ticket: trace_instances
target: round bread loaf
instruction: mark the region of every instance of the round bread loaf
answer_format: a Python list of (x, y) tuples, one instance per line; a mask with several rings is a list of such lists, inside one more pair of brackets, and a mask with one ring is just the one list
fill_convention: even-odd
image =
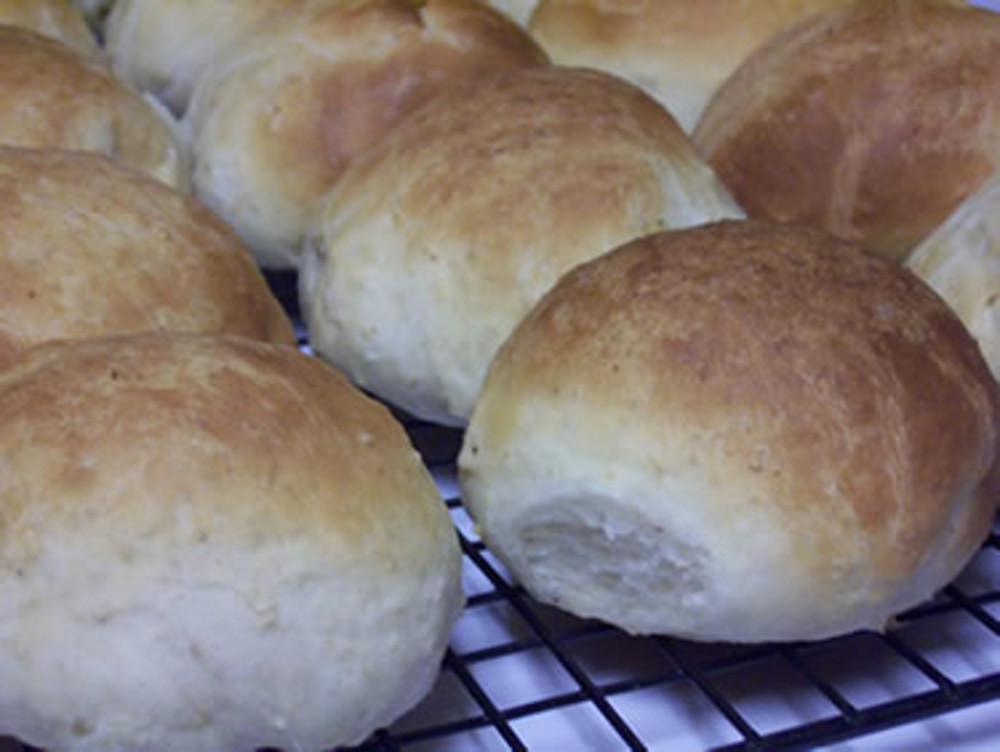
[(169, 116), (142, 98), (111, 74), (104, 65), (60, 42), (25, 29), (0, 26), (0, 94), (5, 104), (0, 110), (0, 145), (34, 148), (55, 148), (94, 151), (109, 155), (128, 166), (148, 173), (176, 187), (186, 187), (188, 178), (187, 165), (183, 150), (175, 137)]
[(459, 463), (464, 500), (489, 546), (535, 597), (577, 614), (604, 620), (636, 633), (666, 633), (695, 639), (741, 642), (818, 639), (862, 628), (882, 629), (893, 615), (930, 597), (960, 571), (989, 532), (997, 500), (985, 483), (996, 458), (1000, 425), (997, 388), (972, 338), (944, 303), (905, 268), (814, 230), (749, 222), (727, 222), (641, 238), (570, 272), (529, 314), (494, 359), (464, 440)]
[(319, 750), (357, 742), (402, 713), (424, 695), (437, 675), (448, 635), (462, 605), (459, 548), (446, 509), (404, 432), (383, 407), (365, 398), (329, 367), (295, 350), (236, 338), (201, 338), (177, 335), (126, 338), (44, 346), (0, 376), (0, 626), (0, 729), (38, 747), (70, 751), (147, 750)]
[(907, 261), (909, 268), (938, 292), (950, 305), (977, 340), (994, 376), (1000, 378), (1000, 172), (967, 200), (946, 221), (916, 248)]
[(697, 145), (751, 217), (813, 224), (895, 259), (902, 259), (1000, 166), (1000, 16), (997, 12), (939, 0), (889, 0), (858, 4), (851, 10), (820, 15), (773, 41), (752, 56), (717, 92), (693, 135)]
[(218, 56), (199, 82), (184, 122), (190, 133), (195, 162), (194, 183), (198, 195), (239, 230), (264, 267), (296, 267), (307, 222), (322, 194), (334, 183), (354, 155), (380, 139), (402, 116), (450, 85), (498, 69), (547, 63), (545, 56), (521, 27), (477, 0), (348, 0), (341, 2), (306, 0), (299, 11), (281, 14), (239, 45)]
[(174, 112), (180, 114), (186, 109), (195, 83), (209, 64), (213, 56), (274, 13), (299, 6), (302, 0), (190, 0), (182, 3), (157, 0), (119, 0), (107, 20), (106, 45), (115, 73), (141, 91), (150, 92), (162, 101)]
[(300, 273), (300, 297), (314, 348), (360, 384), (413, 414), (447, 424), (465, 424), (492, 355), (521, 318), (564, 271), (623, 242), (659, 228), (685, 226), (741, 214), (668, 113), (637, 87), (598, 71), (550, 67), (510, 71), (448, 91), (410, 116), (344, 174), (317, 216), (317, 236), (307, 245)]
[(650, 0), (638, 3), (633, 0), (540, 0), (528, 28), (556, 64), (592, 67), (614, 73), (640, 86), (667, 107), (687, 132), (692, 131), (713, 92), (754, 50), (782, 30), (817, 12), (847, 5), (854, 0), (798, 0), (751, 2), (744, 0)]
[(288, 344), (295, 343), (291, 325), (246, 248), (230, 228), (193, 199), (144, 174), (130, 170), (97, 153), (0, 148), (0, 368), (8, 365), (29, 347), (54, 339), (84, 338), (158, 330), (223, 333)]
[(26, 28), (59, 40), (88, 55), (96, 56), (100, 54), (97, 42), (88, 25), (82, 11), (69, 0), (0, 0), (0, 24)]

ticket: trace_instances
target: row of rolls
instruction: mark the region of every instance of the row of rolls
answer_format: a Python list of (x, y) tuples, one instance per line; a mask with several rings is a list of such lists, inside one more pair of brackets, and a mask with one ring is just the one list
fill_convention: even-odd
[[(431, 689), (463, 603), (461, 550), (434, 483), (388, 404), (417, 418), (465, 430), (458, 465), (464, 503), (490, 549), (536, 599), (635, 633), (732, 642), (821, 639), (861, 629), (881, 629), (954, 579), (989, 535), (997, 507), (1000, 236), (1000, 14), (957, 0), (640, 1), (326, 0), (0, 2), (0, 608), (0, 731), (50, 750), (324, 748), (358, 743), (414, 706)], [(310, 349), (304, 352), (264, 273), (294, 273)]]

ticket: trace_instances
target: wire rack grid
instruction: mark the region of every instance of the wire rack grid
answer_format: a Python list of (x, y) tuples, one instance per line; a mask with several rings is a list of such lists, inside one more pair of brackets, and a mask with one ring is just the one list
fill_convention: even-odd
[[(482, 543), (461, 503), (453, 462), (462, 437), (457, 431), (411, 421), (407, 429), (438, 482), (453, 518), (465, 557), (466, 612), (457, 626), (436, 687), (424, 703), (399, 722), (356, 749), (368, 752), (395, 750), (739, 750), (823, 747), (884, 749), (940, 742), (986, 748), (1000, 743), (1000, 529), (997, 525), (967, 570), (934, 601), (900, 616), (894, 628), (883, 635), (866, 631), (816, 643), (739, 646), (700, 644), (663, 637), (633, 637), (600, 622), (578, 619), (533, 600)], [(974, 722), (951, 728), (941, 722), (964, 708), (981, 710)], [(886, 737), (883, 732), (913, 725), (908, 736)]]

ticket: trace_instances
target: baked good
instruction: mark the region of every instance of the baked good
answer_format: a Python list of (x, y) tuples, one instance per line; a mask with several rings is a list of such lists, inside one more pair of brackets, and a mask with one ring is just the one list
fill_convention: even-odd
[(907, 260), (907, 266), (940, 294), (950, 305), (977, 340), (994, 376), (1000, 378), (1000, 234), (1000, 172), (978, 191), (963, 202), (955, 212), (917, 247)]
[(489, 5), (499, 10), (522, 26), (527, 26), (529, 20), (533, 11), (538, 4), (539, 0), (486, 0)]
[(193, 199), (144, 174), (130, 170), (97, 153), (0, 148), (0, 277), (4, 291), (0, 298), (0, 368), (8, 365), (26, 349), (49, 340), (83, 338), (157, 330), (223, 333), (288, 344), (295, 342), (289, 321), (245, 247), (230, 228)]
[(812, 224), (896, 259), (902, 259), (1000, 166), (1000, 13), (959, 3), (922, 0), (888, 0), (856, 4), (852, 9), (824, 14), (800, 25), (754, 54), (716, 93), (693, 135), (697, 145), (751, 217)]
[(182, 114), (186, 108), (195, 83), (215, 55), (228, 44), (237, 43), (240, 37), (274, 13), (298, 6), (301, 0), (191, 0), (181, 3), (158, 0), (118, 0), (108, 18), (106, 28), (106, 45), (115, 73), (141, 91), (150, 92), (162, 101), (175, 113)]
[(0, 94), (5, 104), (0, 110), (0, 145), (34, 148), (54, 148), (95, 151), (109, 155), (128, 166), (148, 173), (176, 187), (186, 187), (188, 175), (186, 158), (168, 114), (142, 98), (111, 74), (103, 64), (58, 41), (25, 29), (0, 26)]
[(973, 340), (945, 303), (904, 267), (808, 228), (749, 222), (718, 223), (640, 238), (568, 273), (527, 316), (495, 357), (465, 436), (459, 462), (463, 498), (488, 546), (536, 598), (581, 615), (605, 620), (634, 633), (664, 633), (708, 641), (752, 642), (819, 639), (864, 628), (883, 629), (893, 615), (930, 597), (960, 571), (989, 533), (997, 501), (987, 481), (996, 459), (1000, 427), (997, 388)]
[(494, 351), (539, 297), (568, 269), (627, 240), (660, 228), (686, 226), (741, 213), (693, 149), (688, 138), (665, 110), (634, 85), (598, 71), (551, 67), (510, 71), (448, 91), (412, 114), (380, 143), (358, 158), (328, 195), (315, 221), (316, 235), (307, 245), (300, 270), (300, 300), (314, 350), (368, 389), (417, 416), (450, 425), (464, 425)]
[(80, 9), (69, 0), (0, 0), (0, 24), (10, 25), (29, 29), (60, 40), (86, 54), (94, 56), (99, 56), (99, 47)]
[(640, 86), (667, 107), (687, 132), (692, 131), (713, 92), (753, 51), (781, 31), (818, 12), (847, 5), (854, 0), (790, 0), (783, 2), (747, 2), (743, 0), (657, 0), (637, 3), (633, 0), (540, 0), (528, 28), (557, 64), (593, 67), (619, 75)]
[(410, 707), (427, 691), (438, 672), (449, 631), (461, 608), (460, 553), (446, 508), (402, 429), (384, 408), (362, 396), (332, 369), (297, 350), (234, 338), (202, 338), (174, 335), (43, 346), (0, 377), (0, 454), (4, 459), (0, 507), (0, 729), (38, 747), (68, 751), (322, 749), (357, 742)]
[(335, 182), (353, 156), (376, 141), (408, 112), (453, 83), (512, 66), (538, 66), (548, 61), (525, 31), (498, 12), (474, 0), (432, 0), (415, 4), (406, 0), (347, 0), (342, 2), (304, 1), (301, 10), (282, 14), (216, 58), (199, 81), (184, 122), (194, 148), (194, 185), (199, 196), (240, 231), (264, 267), (295, 268), (307, 222), (321, 195)]

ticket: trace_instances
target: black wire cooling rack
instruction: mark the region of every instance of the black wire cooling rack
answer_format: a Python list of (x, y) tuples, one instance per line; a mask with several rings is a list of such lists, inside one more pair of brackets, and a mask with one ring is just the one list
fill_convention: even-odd
[[(815, 643), (744, 646), (699, 644), (662, 637), (632, 637), (600, 622), (578, 619), (532, 600), (483, 544), (461, 503), (454, 467), (462, 433), (398, 415), (437, 482), (454, 521), (464, 555), (463, 583), (469, 602), (456, 627), (434, 689), (414, 711), (350, 752), (436, 752), (662, 750), (755, 750), (784, 748), (899, 749), (931, 748), (1000, 749), (1000, 525), (996, 521), (991, 535), (966, 571), (933, 601), (900, 616), (894, 628), (885, 634), (864, 632)], [(286, 275), (271, 275), (272, 287), (298, 322), (294, 280)], [(0, 738), (0, 752), (32, 752), (13, 740)], [(300, 322), (300, 343), (308, 349)]]
[[(815, 643), (745, 646), (697, 644), (674, 639), (632, 637), (599, 622), (578, 619), (533, 601), (482, 543), (460, 501), (453, 462), (462, 437), (457, 431), (408, 420), (409, 433), (441, 487), (464, 549), (467, 609), (455, 631), (435, 689), (421, 707), (356, 750), (638, 750), (814, 748), (853, 740), (856, 748), (902, 748), (904, 742), (883, 744), (885, 731), (932, 719), (907, 745), (965, 742), (979, 748), (1000, 748), (1000, 527), (995, 523), (993, 533), (963, 575), (932, 602), (904, 614), (887, 634), (864, 632)], [(978, 720), (952, 729), (941, 723), (956, 711), (977, 706), (983, 711)]]

